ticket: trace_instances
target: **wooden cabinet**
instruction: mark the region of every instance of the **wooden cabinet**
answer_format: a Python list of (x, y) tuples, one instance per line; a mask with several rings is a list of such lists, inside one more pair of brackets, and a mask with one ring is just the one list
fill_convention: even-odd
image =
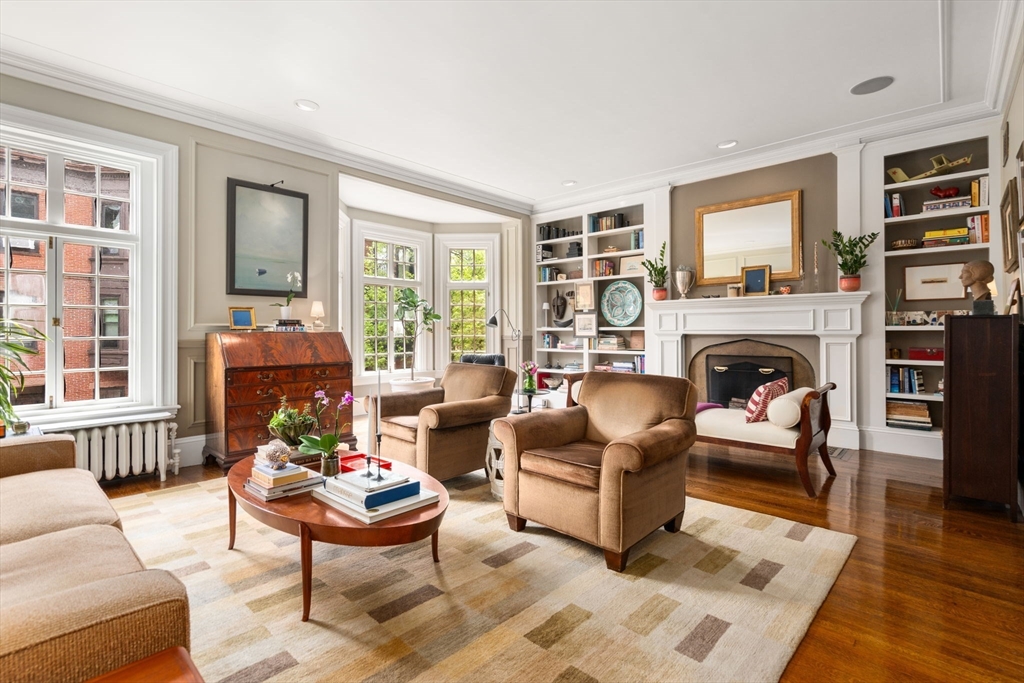
[(1020, 342), (1020, 326), (1015, 315), (1009, 316), (947, 316), (945, 323), (945, 404), (943, 434), (944, 456), (944, 506), (954, 497), (964, 497), (1008, 505), (1011, 520), (1018, 520), (1018, 476), (1021, 453), (1020, 432), (1021, 413), (1020, 392), (1021, 353)]
[[(343, 335), (339, 332), (303, 333), (295, 332), (225, 332), (207, 334), (206, 367), (206, 416), (210, 429), (203, 456), (214, 459), (225, 469), (255, 451), (257, 446), (268, 442), (272, 438), (266, 425), (284, 397), (291, 406), (299, 408), (314, 401), (314, 391), (323, 390), (334, 402), (352, 388), (352, 367), (351, 356)], [(354, 448), (357, 440), (351, 429), (352, 409), (350, 405), (340, 411), (339, 420), (350, 425), (342, 435), (342, 440)], [(335, 413), (332, 408), (322, 421), (325, 430), (333, 430)]]

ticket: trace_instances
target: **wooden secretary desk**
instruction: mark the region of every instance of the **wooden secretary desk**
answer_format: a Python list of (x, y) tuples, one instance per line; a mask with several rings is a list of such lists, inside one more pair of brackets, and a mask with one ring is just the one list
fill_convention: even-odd
[[(224, 470), (256, 451), (258, 445), (266, 444), (272, 438), (267, 427), (270, 418), (280, 405), (282, 397), (286, 397), (289, 405), (301, 410), (307, 402), (315, 409), (314, 391), (323, 390), (333, 402), (322, 418), (324, 432), (333, 431), (336, 403), (346, 391), (352, 391), (352, 359), (343, 334), (339, 332), (221, 332), (207, 334), (206, 357), (206, 418), (210, 429), (203, 452), (204, 458), (214, 458)], [(340, 438), (354, 449), (356, 440), (351, 428), (352, 406), (340, 410), (339, 421), (350, 424)]]

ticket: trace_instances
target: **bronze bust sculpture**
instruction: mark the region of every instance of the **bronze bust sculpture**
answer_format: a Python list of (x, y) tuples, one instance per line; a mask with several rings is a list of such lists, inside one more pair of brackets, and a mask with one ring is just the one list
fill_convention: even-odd
[(974, 300), (979, 301), (991, 300), (991, 292), (988, 286), (994, 279), (994, 266), (990, 261), (976, 260), (965, 263), (959, 278), (964, 287), (969, 287)]

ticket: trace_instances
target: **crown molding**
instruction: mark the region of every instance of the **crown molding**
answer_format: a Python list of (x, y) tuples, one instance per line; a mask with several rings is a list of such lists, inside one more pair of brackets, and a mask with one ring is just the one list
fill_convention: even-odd
[(1019, 0), (1000, 0), (998, 8), (991, 50), (988, 76), (986, 80), (985, 103), (994, 111), (1003, 113), (1013, 89), (1015, 79), (1024, 55), (1024, 4)]
[(335, 163), (351, 169), (418, 186), (484, 205), (490, 210), (501, 209), (519, 214), (530, 214), (533, 208), (530, 199), (516, 195), (491, 192), (430, 173), (352, 153), (339, 147), (336, 140), (318, 134), (298, 135), (183, 102), (56, 65), (6, 49), (0, 49), (0, 73), (17, 78), (227, 134)]
[(984, 103), (978, 102), (968, 105), (929, 112), (912, 118), (889, 122), (838, 134), (801, 141), (786, 141), (717, 159), (713, 159), (584, 190), (535, 203), (534, 215), (648, 190), (667, 185), (674, 186), (683, 185), (838, 151), (853, 146), (980, 120), (1000, 115)]

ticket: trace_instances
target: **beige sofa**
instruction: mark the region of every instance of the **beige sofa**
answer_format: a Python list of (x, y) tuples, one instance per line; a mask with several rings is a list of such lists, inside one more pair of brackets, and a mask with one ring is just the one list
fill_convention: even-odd
[(90, 472), (75, 468), (75, 440), (69, 435), (16, 437), (0, 440), (0, 679), (6, 683), (25, 681), (84, 681), (173, 646), (189, 647), (189, 608), (185, 586), (167, 570), (147, 570), (121, 532), (120, 519)]

